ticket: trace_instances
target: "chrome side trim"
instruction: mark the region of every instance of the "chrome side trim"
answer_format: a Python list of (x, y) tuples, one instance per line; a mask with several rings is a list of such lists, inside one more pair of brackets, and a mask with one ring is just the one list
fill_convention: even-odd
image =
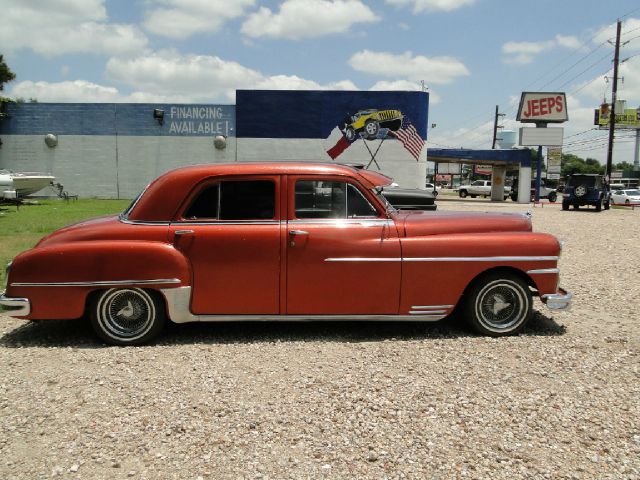
[(411, 309), (414, 310), (422, 310), (441, 309), (448, 309), (453, 307), (455, 305), (436, 305), (434, 306), (412, 306)]
[(11, 316), (17, 317), (28, 316), (31, 311), (30, 299), (24, 298), (6, 297), (3, 291), (0, 295), (0, 312), (5, 313)]
[(144, 221), (130, 220), (126, 218), (120, 216), (119, 221), (126, 224), (136, 225), (155, 226), (169, 226), (171, 222), (163, 221)]
[(362, 321), (436, 321), (442, 319), (445, 315), (421, 311), (419, 316), (411, 315), (195, 315), (190, 312), (191, 286), (169, 289), (161, 289), (160, 292), (165, 296), (168, 316), (175, 323), (200, 322), (263, 321), (334, 321), (339, 320)]
[(557, 261), (559, 257), (555, 256), (496, 256), (494, 257), (409, 257), (403, 258), (391, 257), (387, 258), (375, 257), (344, 257), (326, 258), (324, 262), (415, 262), (516, 262), (539, 261)]
[(558, 274), (560, 270), (558, 269), (560, 268), (550, 268), (548, 269), (544, 269), (530, 270), (525, 273), (529, 274)]
[(136, 280), (95, 281), (83, 282), (12, 282), (10, 286), (17, 287), (65, 287), (88, 286), (111, 286), (134, 285), (146, 285), (169, 284), (174, 284), (181, 283), (181, 279), (173, 278), (171, 279)]
[(430, 321), (437, 321), (443, 319), (448, 315), (444, 314), (424, 314), (424, 312), (418, 312), (410, 311), (409, 314), (414, 316), (411, 318), (418, 318)]
[(393, 225), (393, 221), (386, 219), (381, 219), (377, 218), (373, 219), (359, 218), (343, 218), (339, 219), (302, 219), (288, 220), (288, 224), (294, 224), (325, 225), (329, 224), (340, 225), (351, 224), (367, 226), (382, 226)]

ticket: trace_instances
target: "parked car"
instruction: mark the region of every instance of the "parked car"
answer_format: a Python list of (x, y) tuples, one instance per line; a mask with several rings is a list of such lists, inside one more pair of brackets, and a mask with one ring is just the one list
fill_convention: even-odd
[(0, 305), (12, 316), (24, 319), (64, 319), (88, 316), (97, 335), (111, 345), (133, 345), (149, 342), (162, 331), (166, 319), (176, 323), (209, 321), (274, 320), (407, 320), (438, 321), (458, 309), (478, 333), (496, 337), (520, 332), (531, 316), (534, 294), (551, 309), (564, 309), (570, 306), (572, 295), (558, 287), (561, 243), (551, 234), (534, 233), (529, 215), (503, 213), (396, 211), (382, 194), (392, 180), (378, 173), (335, 164), (286, 163), (235, 163), (178, 168), (159, 177), (119, 216), (101, 217), (66, 227), (43, 238), (35, 247), (18, 255), (8, 267), (6, 292), (0, 296)]
[(616, 190), (611, 193), (611, 203), (616, 204), (640, 204), (640, 190), (636, 189), (628, 189), (624, 190)]
[[(476, 198), (477, 196), (490, 197), (491, 195), (491, 181), (487, 180), (477, 180), (465, 185), (461, 185), (455, 188), (459, 193), (459, 198), (466, 198), (468, 195), (472, 198)], [(509, 196), (511, 189), (509, 186), (504, 186), (504, 199), (506, 200)]]
[(567, 211), (571, 205), (577, 210), (580, 206), (593, 205), (598, 213), (603, 208), (608, 211), (610, 204), (610, 193), (602, 175), (596, 174), (573, 174), (568, 177), (563, 193), (562, 209)]
[(436, 210), (437, 208), (435, 201), (437, 193), (432, 190), (410, 189), (394, 187), (392, 188), (386, 188), (382, 191), (384, 196), (395, 209), (402, 210)]
[[(539, 198), (542, 199), (547, 198), (549, 202), (554, 203), (557, 199), (557, 193), (555, 188), (547, 186), (544, 182), (541, 182), (540, 187), (540, 194)], [(513, 201), (517, 201), (518, 197), (518, 184), (516, 181), (511, 189), (510, 197)], [(535, 180), (531, 182), (530, 198), (532, 201), (535, 197)]]

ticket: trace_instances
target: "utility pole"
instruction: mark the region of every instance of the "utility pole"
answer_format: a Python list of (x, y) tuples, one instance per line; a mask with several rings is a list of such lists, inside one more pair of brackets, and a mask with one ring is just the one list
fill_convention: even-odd
[(501, 117), (505, 116), (505, 114), (500, 114), (499, 111), (499, 106), (497, 105), (496, 104), (494, 121), (493, 136), (492, 149), (495, 149), (497, 138), (497, 132), (498, 128), (503, 128), (503, 126), (499, 125), (498, 124), (498, 118)]
[(616, 41), (615, 45), (614, 56), (613, 84), (612, 87), (612, 103), (610, 112), (609, 129), (608, 150), (607, 154), (606, 175), (607, 182), (610, 182), (612, 169), (612, 161), (614, 141), (616, 109), (618, 72), (621, 29), (621, 21), (617, 20), (617, 26)]

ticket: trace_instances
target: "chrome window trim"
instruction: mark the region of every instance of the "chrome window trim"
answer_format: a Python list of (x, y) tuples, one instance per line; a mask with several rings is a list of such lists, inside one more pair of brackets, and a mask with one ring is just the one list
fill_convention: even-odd
[(324, 262), (517, 262), (540, 261), (558, 261), (558, 256), (505, 256), (503, 257), (497, 256), (495, 257), (407, 257), (405, 258), (391, 257), (386, 258), (382, 257), (344, 257), (326, 258)]
[(66, 287), (89, 286), (107, 286), (138, 285), (176, 284), (181, 283), (181, 279), (173, 278), (171, 279), (161, 279), (139, 280), (124, 280), (102, 281), (72, 282), (15, 282), (11, 283), (11, 287)]
[(336, 218), (332, 219), (298, 219), (288, 220), (288, 224), (302, 224), (333, 225), (337, 226), (347, 224), (361, 225), (369, 227), (370, 226), (382, 226), (393, 225), (392, 221), (388, 219), (374, 218), (369, 219), (365, 218)]
[(281, 224), (281, 220), (225, 220), (207, 221), (187, 220), (185, 221), (181, 221), (171, 222), (172, 225), (179, 226), (215, 225), (277, 225)]
[(529, 274), (557, 274), (560, 272), (559, 268), (551, 268), (547, 269), (544, 269), (530, 270), (525, 273)]

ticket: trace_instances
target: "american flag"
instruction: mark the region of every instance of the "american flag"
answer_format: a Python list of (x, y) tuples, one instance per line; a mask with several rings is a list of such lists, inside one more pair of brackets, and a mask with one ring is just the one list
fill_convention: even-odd
[(389, 134), (396, 137), (397, 139), (401, 141), (405, 149), (418, 161), (425, 142), (411, 122), (404, 118), (401, 128), (397, 131), (389, 130)]

